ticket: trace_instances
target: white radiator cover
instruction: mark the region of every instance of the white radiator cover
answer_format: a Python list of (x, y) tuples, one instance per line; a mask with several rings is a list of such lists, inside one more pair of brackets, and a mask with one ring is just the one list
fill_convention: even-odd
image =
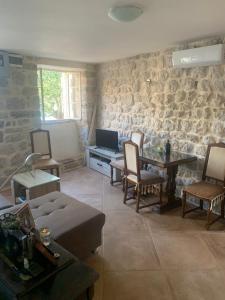
[(215, 65), (224, 63), (224, 44), (217, 44), (217, 45), (202, 47), (184, 50), (178, 51), (173, 52), (172, 57), (172, 59), (173, 67), (178, 68), (188, 68), (200, 66), (204, 66)]

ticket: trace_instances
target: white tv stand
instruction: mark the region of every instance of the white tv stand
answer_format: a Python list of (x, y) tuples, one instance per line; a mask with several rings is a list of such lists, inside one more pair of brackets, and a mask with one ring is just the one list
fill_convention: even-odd
[[(123, 158), (123, 154), (121, 153), (103, 149), (95, 146), (88, 146), (90, 147), (86, 147), (86, 155), (87, 167), (91, 168), (109, 177), (111, 176), (110, 163), (113, 160), (118, 160)], [(113, 181), (117, 181), (121, 180), (121, 174), (119, 170), (114, 170), (113, 175)]]

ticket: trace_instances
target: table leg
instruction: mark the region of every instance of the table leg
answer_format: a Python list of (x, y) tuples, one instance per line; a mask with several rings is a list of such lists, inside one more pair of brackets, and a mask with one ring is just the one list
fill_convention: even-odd
[(60, 191), (60, 181), (57, 181), (56, 185), (57, 183), (57, 191)]
[(28, 189), (26, 189), (26, 199), (27, 201), (30, 200), (30, 190)]
[(111, 175), (110, 179), (110, 183), (113, 187), (113, 167), (114, 166), (110, 165), (110, 175)]
[(178, 166), (176, 165), (167, 168), (167, 179), (166, 192), (168, 196), (168, 202), (174, 201), (175, 200), (176, 184), (176, 177), (178, 170)]
[(92, 300), (94, 296), (94, 286), (93, 285), (87, 289), (86, 294), (87, 298), (85, 299), (89, 300)]
[(60, 177), (60, 171), (58, 166), (56, 169), (56, 176), (59, 177)]
[(11, 183), (11, 189), (12, 197), (14, 201), (15, 205), (16, 203), (16, 191), (15, 182), (12, 178)]
[(176, 189), (176, 177), (178, 170), (178, 165), (173, 165), (175, 166), (169, 166), (167, 169), (167, 180), (166, 191), (167, 203), (163, 204), (160, 208), (160, 213), (162, 213), (174, 208), (181, 206), (181, 199), (175, 197)]

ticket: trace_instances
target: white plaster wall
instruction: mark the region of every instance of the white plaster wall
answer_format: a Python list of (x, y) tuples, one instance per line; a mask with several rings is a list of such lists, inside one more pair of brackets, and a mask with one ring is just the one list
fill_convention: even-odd
[(46, 124), (42, 124), (42, 128), (50, 131), (51, 144), (52, 150), (52, 155), (54, 159), (60, 160), (70, 158), (76, 158), (81, 155), (79, 129), (75, 121), (66, 121), (68, 122), (52, 123)]

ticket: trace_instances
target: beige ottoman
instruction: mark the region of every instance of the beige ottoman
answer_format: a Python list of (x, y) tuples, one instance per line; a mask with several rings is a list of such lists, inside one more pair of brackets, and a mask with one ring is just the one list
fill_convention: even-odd
[[(105, 222), (105, 215), (96, 209), (62, 193), (57, 191), (45, 195), (28, 201), (28, 202), (32, 212), (35, 222), (37, 228), (46, 227), (50, 228), (53, 239), (70, 252), (79, 258), (85, 258), (98, 247), (101, 245), (102, 228)], [(6, 210), (0, 211), (0, 213), (8, 212), (13, 210), (13, 207)]]

